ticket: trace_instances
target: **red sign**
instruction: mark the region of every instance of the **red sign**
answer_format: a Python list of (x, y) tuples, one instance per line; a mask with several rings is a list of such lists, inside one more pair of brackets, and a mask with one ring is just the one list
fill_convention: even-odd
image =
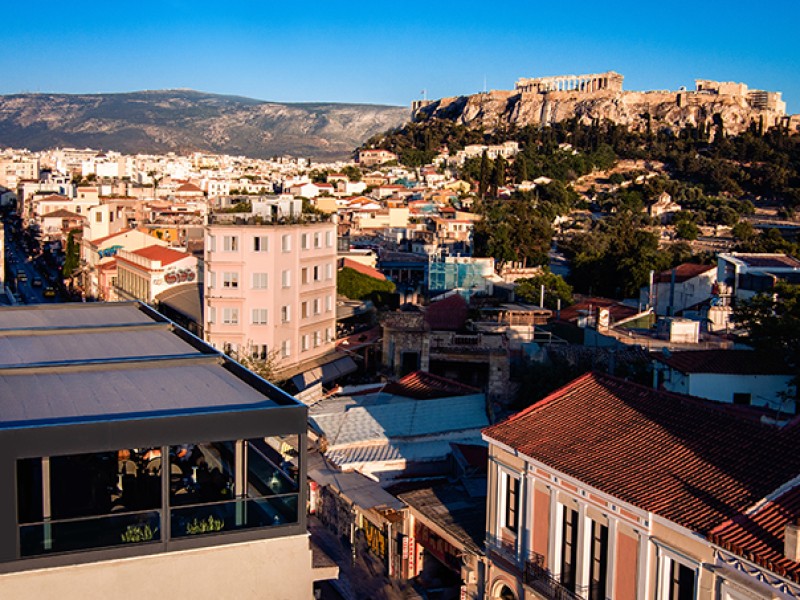
[(408, 577), (411, 578), (416, 577), (416, 560), (415, 562), (416, 554), (416, 540), (412, 537), (408, 537), (408, 546), (409, 550), (408, 559)]
[(442, 538), (430, 529), (420, 522), (416, 520), (415, 525), (415, 533), (418, 543), (445, 565), (460, 575), (461, 569), (461, 560), (457, 548)]
[(172, 285), (177, 283), (192, 282), (196, 279), (196, 273), (190, 269), (180, 269), (182, 270), (170, 271), (164, 275), (164, 279), (165, 283)]

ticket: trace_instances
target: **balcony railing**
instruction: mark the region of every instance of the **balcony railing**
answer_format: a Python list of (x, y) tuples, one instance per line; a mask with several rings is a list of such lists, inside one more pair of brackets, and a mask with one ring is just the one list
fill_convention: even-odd
[(495, 553), (516, 564), (518, 560), (516, 541), (494, 536), (487, 536), (487, 547)]
[(530, 557), (526, 560), (523, 576), (523, 582), (539, 594), (551, 600), (582, 600), (581, 596), (570, 590), (561, 583), (549, 570), (544, 567), (544, 557), (533, 552)]
[(209, 534), (298, 523), (298, 493), (285, 494), (280, 494), (170, 507), (171, 527), (169, 533), (162, 531), (163, 518), (161, 509), (23, 524), (19, 525), (20, 554), (24, 557), (111, 547), (115, 546), (156, 542), (201, 534)]

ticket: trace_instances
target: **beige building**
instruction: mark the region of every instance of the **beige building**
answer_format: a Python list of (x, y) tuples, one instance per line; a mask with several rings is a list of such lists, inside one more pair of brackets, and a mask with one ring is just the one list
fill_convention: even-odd
[(168, 243), (141, 231), (130, 229), (126, 229), (114, 234), (99, 238), (87, 239), (85, 229), (81, 244), (81, 284), (86, 297), (107, 300), (116, 299), (116, 255), (121, 250), (133, 251), (154, 245), (165, 247)]
[(799, 597), (800, 577), (796, 521), (800, 513), (800, 429), (770, 427), (691, 397), (656, 391), (608, 376), (590, 373), (576, 380), (527, 409), (483, 431), (489, 446), (487, 526), (487, 597), (506, 600), (544, 598), (639, 600), (748, 600)]
[(397, 154), (387, 150), (379, 149), (366, 149), (359, 152), (358, 161), (361, 166), (368, 167), (379, 165), (391, 161), (399, 160)]
[(218, 348), (260, 359), (273, 359), (281, 370), (319, 357), (334, 350), (336, 287), (336, 224), (327, 218), (317, 220), (294, 218), (284, 223), (272, 222), (258, 217), (232, 218), (224, 214), (212, 215), (206, 228), (204, 329), (207, 341)]
[(202, 281), (202, 275), (199, 270), (197, 257), (188, 253), (157, 245), (153, 245), (132, 251), (120, 250), (116, 256), (117, 269), (116, 290), (118, 298), (139, 300), (151, 304), (159, 294), (184, 284), (196, 284)]

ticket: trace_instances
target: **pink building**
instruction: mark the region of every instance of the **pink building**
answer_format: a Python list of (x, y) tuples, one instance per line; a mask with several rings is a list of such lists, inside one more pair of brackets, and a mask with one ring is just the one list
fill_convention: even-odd
[(206, 340), (216, 347), (228, 350), (235, 355), (274, 360), (280, 370), (317, 358), (334, 350), (336, 291), (336, 224), (330, 221), (256, 224), (260, 219), (225, 219), (226, 214), (213, 216), (206, 228), (206, 249), (204, 325)]

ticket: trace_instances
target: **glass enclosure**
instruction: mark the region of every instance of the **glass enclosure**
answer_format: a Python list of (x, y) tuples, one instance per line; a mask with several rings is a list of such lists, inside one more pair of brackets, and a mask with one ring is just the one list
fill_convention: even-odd
[[(163, 542), (173, 539), (295, 523), (299, 522), (297, 451), (300, 436), (291, 436), (168, 446), (167, 456), (162, 456), (162, 448), (132, 448), (100, 453), (23, 459), (17, 461), (17, 492), (20, 553), (21, 557), (107, 547)], [(169, 491), (163, 499), (162, 490)]]

